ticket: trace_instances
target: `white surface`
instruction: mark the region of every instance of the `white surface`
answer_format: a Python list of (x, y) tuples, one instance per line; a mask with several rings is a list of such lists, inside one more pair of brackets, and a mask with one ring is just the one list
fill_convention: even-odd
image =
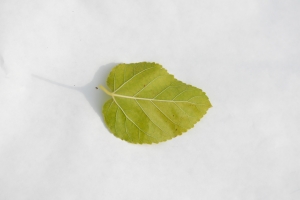
[[(68, 199), (111, 200), (115, 199), (146, 200), (190, 199), (225, 200), (241, 199), (246, 200), (296, 200), (300, 199), (300, 64), (299, 53), (300, 17), (298, 0), (273, 1), (245, 0), (208, 0), (160, 1), (64, 0), (42, 1), (38, 0), (0, 0), (0, 200), (28, 199), (33, 200)], [(105, 83), (106, 77), (116, 62), (154, 61), (160, 63), (179, 79), (203, 89), (209, 97), (213, 105), (206, 116), (192, 129), (183, 135), (167, 142), (156, 145), (133, 145), (120, 140), (112, 135), (103, 124), (100, 108), (108, 96), (93, 87)]]

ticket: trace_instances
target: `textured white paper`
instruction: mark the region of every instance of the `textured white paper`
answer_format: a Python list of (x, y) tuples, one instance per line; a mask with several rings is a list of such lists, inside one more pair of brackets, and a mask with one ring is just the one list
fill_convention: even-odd
[[(0, 0), (0, 200), (72, 200), (77, 199), (100, 200), (241, 200), (300, 200), (300, 195), (300, 38), (300, 2), (296, 0), (274, 1), (242, 0), (158, 0), (154, 1), (122, 0)], [(159, 62), (178, 79), (203, 89), (209, 97), (213, 106), (195, 127), (181, 136), (167, 142), (156, 145), (132, 145), (113, 136), (103, 123), (101, 107), (108, 97), (95, 87), (106, 82), (106, 78), (112, 67), (121, 62), (128, 63), (141, 61)]]

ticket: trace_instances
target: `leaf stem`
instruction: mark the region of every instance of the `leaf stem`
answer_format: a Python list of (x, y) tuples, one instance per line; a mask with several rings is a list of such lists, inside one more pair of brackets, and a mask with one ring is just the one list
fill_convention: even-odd
[(106, 88), (101, 85), (98, 86), (98, 87), (107, 94), (111, 96), (113, 96), (111, 92), (109, 92)]

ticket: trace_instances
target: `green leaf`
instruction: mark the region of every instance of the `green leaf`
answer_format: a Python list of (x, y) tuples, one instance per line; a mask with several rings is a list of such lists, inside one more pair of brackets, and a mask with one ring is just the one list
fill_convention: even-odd
[(107, 85), (111, 91), (109, 91), (100, 85), (99, 87), (112, 98), (105, 103), (103, 107), (103, 115), (108, 128), (116, 136), (131, 143), (148, 144), (166, 141), (179, 135), (191, 128), (199, 121), (211, 106), (208, 98), (202, 90), (177, 80), (160, 65), (156, 63), (141, 62), (143, 63), (120, 64), (113, 68), (107, 79)]

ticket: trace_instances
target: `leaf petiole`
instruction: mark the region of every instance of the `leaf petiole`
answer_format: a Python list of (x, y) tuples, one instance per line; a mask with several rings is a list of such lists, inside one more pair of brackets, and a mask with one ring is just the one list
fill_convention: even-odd
[(97, 88), (99, 88), (107, 94), (111, 96), (113, 96), (111, 92), (109, 92), (106, 88), (101, 85), (99, 85), (99, 87)]

